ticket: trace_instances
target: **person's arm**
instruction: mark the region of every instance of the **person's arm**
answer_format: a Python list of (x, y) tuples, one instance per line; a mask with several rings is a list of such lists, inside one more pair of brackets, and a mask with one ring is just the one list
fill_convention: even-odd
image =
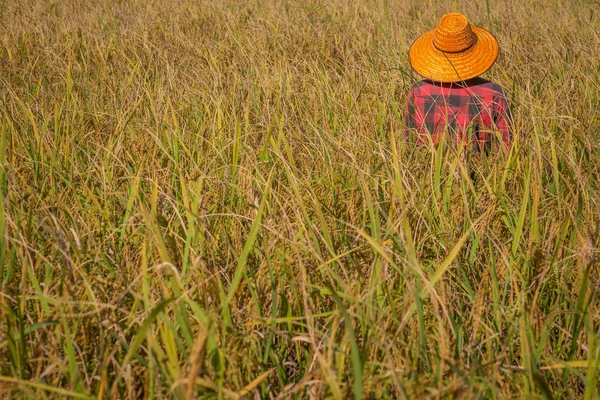
[(415, 111), (414, 98), (414, 91), (412, 88), (407, 95), (407, 101), (404, 116), (404, 130), (405, 140), (408, 141), (409, 139), (409, 134), (410, 130), (416, 129)]
[(495, 118), (495, 124), (501, 136), (502, 141), (507, 149), (509, 147), (512, 141), (512, 133), (511, 126), (512, 118), (511, 113), (506, 97), (502, 91), (496, 103)]

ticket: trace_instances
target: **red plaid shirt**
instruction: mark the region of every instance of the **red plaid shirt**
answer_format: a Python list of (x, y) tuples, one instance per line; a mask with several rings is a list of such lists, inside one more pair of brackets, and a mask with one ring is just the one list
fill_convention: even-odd
[(499, 85), (480, 78), (475, 78), (464, 82), (450, 83), (440, 83), (424, 80), (416, 83), (411, 89), (408, 95), (405, 116), (405, 133), (408, 137), (409, 133), (416, 132), (416, 142), (420, 144), (428, 141), (427, 136), (431, 136), (434, 143), (438, 141), (442, 132), (446, 130), (459, 141), (470, 141), (486, 148), (491, 146), (494, 137), (499, 138), (507, 148), (512, 138), (510, 126), (511, 114), (503, 89)]

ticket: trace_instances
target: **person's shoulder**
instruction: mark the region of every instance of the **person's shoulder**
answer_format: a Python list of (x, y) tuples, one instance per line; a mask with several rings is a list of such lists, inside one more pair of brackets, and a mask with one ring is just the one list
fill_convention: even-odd
[(420, 88), (425, 88), (434, 87), (436, 86), (434, 82), (428, 79), (425, 79), (414, 83), (411, 89)]
[(483, 93), (492, 95), (496, 95), (505, 96), (504, 88), (499, 84), (482, 78), (474, 78), (469, 82), (469, 86), (471, 89), (475, 89)]
[(416, 96), (425, 94), (429, 94), (434, 87), (435, 89), (435, 85), (430, 81), (426, 79), (414, 83), (409, 91), (409, 94)]

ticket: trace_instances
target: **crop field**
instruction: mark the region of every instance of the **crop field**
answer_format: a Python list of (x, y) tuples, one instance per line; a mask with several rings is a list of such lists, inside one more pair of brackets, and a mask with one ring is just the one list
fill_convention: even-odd
[[(177, 1), (159, 0), (0, 0), (0, 398), (144, 398), (295, 399), (545, 398), (600, 399), (600, 3), (586, 0), (328, 0)], [(454, 10), (498, 37), (501, 56), (485, 77), (504, 86), (512, 110), (514, 141), (509, 151), (478, 157), (443, 140), (438, 146), (417, 146), (405, 139), (403, 115), (408, 89), (421, 78), (411, 70), (407, 54), (412, 41)]]

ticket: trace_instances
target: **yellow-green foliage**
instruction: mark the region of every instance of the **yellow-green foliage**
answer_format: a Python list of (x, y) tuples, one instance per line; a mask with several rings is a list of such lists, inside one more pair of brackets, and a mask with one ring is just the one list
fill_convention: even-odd
[[(600, 214), (600, 4), (586, 0), (429, 1), (347, 0), (316, 1), (0, 0), (0, 394), (4, 397), (201, 398), (301, 398), (544, 397), (599, 398), (600, 364)], [(415, 148), (404, 141), (402, 116), (406, 93), (418, 78), (411, 70), (406, 55), (412, 41), (448, 11), (459, 11), (498, 36), (501, 57), (486, 77), (505, 86), (514, 115), (515, 143), (510, 153), (482, 160), (462, 160), (451, 146)]]

